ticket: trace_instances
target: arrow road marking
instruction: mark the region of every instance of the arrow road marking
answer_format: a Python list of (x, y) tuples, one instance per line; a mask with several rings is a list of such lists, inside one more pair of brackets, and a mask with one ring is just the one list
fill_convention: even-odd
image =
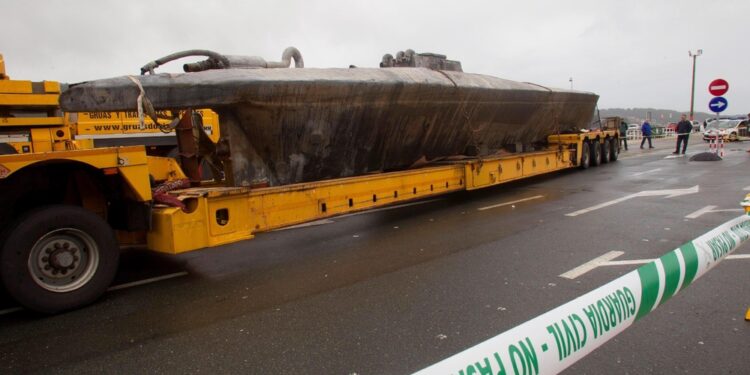
[(678, 196), (697, 193), (699, 192), (699, 186), (697, 185), (690, 188), (680, 189), (657, 190), (649, 191), (643, 191), (623, 197), (584, 209), (566, 214), (566, 216), (574, 217), (583, 214), (616, 204), (634, 198), (638, 197), (659, 196), (664, 195), (668, 198), (678, 197)]
[(624, 254), (624, 251), (611, 251), (607, 253), (581, 265), (569, 271), (558, 276), (560, 277), (570, 279), (574, 279)]
[(744, 209), (734, 208), (736, 209), (724, 209), (714, 210), (717, 206), (710, 205), (702, 208), (696, 211), (685, 216), (685, 218), (692, 219), (698, 218), (704, 214), (708, 213), (727, 212), (744, 212)]
[[(611, 251), (601, 256), (597, 257), (586, 263), (558, 276), (560, 277), (570, 279), (574, 279), (596, 268), (606, 266), (640, 265), (650, 263), (657, 259), (644, 259), (622, 260), (612, 260), (624, 254), (624, 251)], [(726, 260), (750, 259), (750, 254), (737, 254), (733, 255), (727, 255)]]

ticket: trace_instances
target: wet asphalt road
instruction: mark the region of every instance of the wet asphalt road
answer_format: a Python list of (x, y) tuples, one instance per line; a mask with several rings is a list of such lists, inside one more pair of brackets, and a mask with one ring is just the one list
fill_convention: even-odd
[[(570, 281), (559, 275), (614, 249), (626, 252), (618, 260), (656, 258), (741, 213), (733, 211), (712, 212), (690, 219), (685, 217), (710, 204), (719, 209), (736, 209), (750, 183), (748, 143), (730, 145), (724, 162), (690, 162), (685, 158), (664, 158), (671, 153), (673, 141), (656, 141), (654, 150), (630, 149), (618, 162), (584, 171), (570, 171), (480, 191), (455, 194), (409, 206), (332, 219), (324, 224), (260, 234), (253, 240), (172, 257), (137, 251), (126, 251), (116, 285), (168, 274), (174, 278), (110, 292), (93, 306), (48, 318), (10, 309), (14, 303), (0, 297), (0, 373), (39, 372), (62, 373), (222, 373), (401, 374), (413, 372), (485, 340), (633, 270), (638, 265), (599, 267)], [(741, 374), (750, 372), (750, 323), (743, 319), (750, 302), (750, 259), (727, 260), (655, 311), (569, 369), (567, 373), (704, 373)], [(664, 196), (637, 198), (572, 218), (565, 214), (641, 191), (688, 188), (698, 184), (700, 193), (670, 198)], [(543, 197), (485, 210), (479, 208), (538, 196)], [(706, 150), (694, 136), (688, 154)], [(733, 254), (750, 254), (750, 245), (744, 245)]]

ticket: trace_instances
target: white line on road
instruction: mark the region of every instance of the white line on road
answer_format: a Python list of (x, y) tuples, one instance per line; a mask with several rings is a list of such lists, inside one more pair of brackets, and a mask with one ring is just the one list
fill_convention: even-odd
[(631, 173), (631, 177), (639, 176), (644, 174), (656, 172), (663, 170), (661, 168), (657, 168), (651, 170), (640, 172), (632, 174)]
[(654, 191), (643, 191), (606, 202), (584, 209), (570, 213), (564, 215), (573, 217), (593, 211), (619, 203), (633, 198), (665, 195), (668, 198), (697, 193), (699, 192), (699, 186), (697, 185), (690, 188), (680, 189), (652, 190)]
[(729, 209), (725, 209), (713, 210), (718, 206), (710, 205), (702, 208), (696, 211), (685, 216), (685, 218), (692, 219), (698, 218), (704, 214), (708, 213), (727, 212), (744, 212), (744, 209), (737, 208)]
[(537, 195), (535, 196), (521, 199), (517, 200), (493, 205), (479, 208), (476, 210), (480, 211), (506, 206), (514, 204), (523, 202), (537, 199), (544, 198), (544, 196), (542, 195)]
[(318, 220), (310, 222), (300, 224), (276, 229), (273, 231), (282, 231), (290, 229), (294, 229), (313, 226), (324, 225), (334, 223), (334, 221), (329, 219), (320, 219), (322, 220)]
[[(111, 291), (120, 290), (124, 289), (156, 282), (174, 278), (183, 276), (188, 275), (187, 271), (180, 272), (164, 275), (147, 279), (121, 284), (108, 288), (107, 291)], [(12, 313), (23, 310), (23, 307), (14, 307), (0, 310), (0, 316)]]
[(559, 276), (563, 278), (574, 279), (590, 271), (611, 260), (620, 256), (625, 253), (622, 251), (611, 251), (571, 270), (560, 275)]
[[(622, 251), (611, 251), (569, 271), (560, 275), (560, 277), (567, 278), (572, 280), (596, 268), (606, 266), (640, 265), (650, 263), (658, 259), (645, 259), (623, 260), (612, 260), (624, 254)], [(750, 254), (737, 254), (726, 256), (726, 260), (750, 259)]]
[(9, 308), (1, 310), (0, 311), (0, 316), (12, 313), (23, 310), (23, 308), (21, 307), (11, 307), (13, 308)]
[(188, 272), (184, 271), (160, 276), (147, 279), (140, 280), (132, 282), (121, 284), (108, 288), (107, 291), (111, 291), (120, 290), (132, 287), (139, 286), (160, 281), (188, 275)]
[(712, 205), (708, 205), (696, 211), (685, 216), (685, 218), (694, 219), (698, 217), (699, 217), (705, 213), (712, 212), (710, 211), (717, 207), (717, 206)]

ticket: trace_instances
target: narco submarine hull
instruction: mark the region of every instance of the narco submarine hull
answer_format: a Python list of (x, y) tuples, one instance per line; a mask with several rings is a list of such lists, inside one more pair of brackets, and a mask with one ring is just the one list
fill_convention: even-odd
[[(185, 65), (186, 74), (155, 74), (97, 80), (71, 86), (60, 98), (62, 110), (75, 112), (135, 110), (142, 86), (143, 95), (155, 110), (195, 108), (209, 108), (219, 113), (221, 140), (217, 149), (228, 179), (236, 186), (277, 185), (359, 175), (375, 172), (410, 168), (416, 164), (464, 155), (481, 157), (544, 143), (548, 135), (587, 128), (594, 112), (598, 96), (592, 93), (550, 88), (477, 74), (463, 73), (459, 62), (448, 60), (441, 55), (400, 52), (396, 57), (384, 56), (381, 68), (275, 69), (289, 64), (292, 57), (299, 68), (303, 62), (296, 49), (288, 48), (281, 63), (267, 62), (259, 58), (245, 58), (212, 54), (203, 62)], [(162, 58), (143, 68), (144, 73), (163, 63)]]

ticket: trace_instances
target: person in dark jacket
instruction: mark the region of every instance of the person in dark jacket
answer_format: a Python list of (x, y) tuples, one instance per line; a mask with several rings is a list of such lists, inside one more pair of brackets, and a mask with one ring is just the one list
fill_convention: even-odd
[(688, 142), (690, 133), (692, 130), (692, 126), (691, 122), (687, 121), (687, 115), (683, 114), (680, 121), (677, 125), (676, 131), (677, 135), (676, 151), (672, 154), (680, 154), (680, 146), (682, 142), (682, 154), (685, 154), (686, 149)]
[(648, 121), (644, 121), (644, 122), (641, 127), (642, 134), (643, 138), (640, 147), (642, 150), (644, 147), (644, 143), (648, 140), (650, 150), (652, 147), (653, 149), (651, 138), (652, 134), (652, 130), (651, 126)]
[(620, 140), (624, 147), (625, 152), (626, 151), (628, 150), (627, 141), (627, 134), (628, 126), (626, 122), (622, 121), (619, 127), (619, 132)]

